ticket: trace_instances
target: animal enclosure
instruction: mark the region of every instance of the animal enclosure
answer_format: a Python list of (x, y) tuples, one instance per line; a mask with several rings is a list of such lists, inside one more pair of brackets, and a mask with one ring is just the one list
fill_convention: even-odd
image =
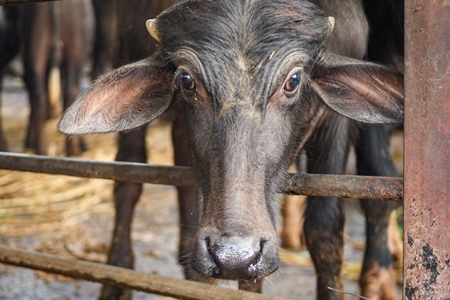
[[(405, 112), (405, 195), (403, 201), (405, 209), (405, 251), (404, 272), (405, 276), (403, 294), (406, 299), (420, 299), (430, 297), (438, 299), (446, 299), (450, 293), (450, 278), (448, 245), (450, 244), (449, 221), (449, 206), (445, 204), (450, 192), (448, 182), (450, 178), (450, 156), (448, 152), (450, 137), (449, 79), (448, 72), (450, 49), (448, 36), (450, 31), (447, 19), (449, 6), (441, 3), (429, 3), (425, 1), (407, 1), (405, 10), (406, 26)], [(104, 178), (179, 185), (192, 184), (190, 171), (185, 168), (176, 168), (164, 169), (162, 177), (159, 168), (135, 164), (103, 163), (88, 162), (71, 159), (58, 159), (27, 155), (2, 154), (0, 158), (0, 168), (88, 177)], [(312, 195), (323, 195), (369, 198), (372, 197), (402, 201), (402, 180), (352, 177), (341, 176), (337, 177), (301, 175), (291, 177), (285, 188), (286, 191)], [(8, 249), (3, 249), (2, 262), (20, 265), (16, 262), (7, 260), (11, 255)], [(153, 175), (153, 178), (144, 178), (142, 174)], [(337, 181), (337, 187), (329, 186)], [(428, 44), (427, 49), (421, 47)], [(71, 165), (73, 170), (69, 172)]]

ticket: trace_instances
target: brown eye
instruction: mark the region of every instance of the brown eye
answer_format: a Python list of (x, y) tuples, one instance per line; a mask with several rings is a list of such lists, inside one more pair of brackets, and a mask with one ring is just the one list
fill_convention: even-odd
[(188, 91), (192, 91), (196, 89), (195, 83), (192, 77), (189, 73), (185, 72), (182, 72), (180, 76), (180, 81), (183, 88)]
[(287, 94), (292, 94), (296, 92), (300, 84), (301, 80), (301, 74), (299, 73), (294, 73), (286, 82), (284, 88), (284, 92)]

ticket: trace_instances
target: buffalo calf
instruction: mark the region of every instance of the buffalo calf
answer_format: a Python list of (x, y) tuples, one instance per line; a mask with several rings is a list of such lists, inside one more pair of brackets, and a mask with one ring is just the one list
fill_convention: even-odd
[[(187, 263), (202, 275), (215, 278), (237, 280), (242, 288), (259, 291), (262, 278), (276, 271), (279, 266), (277, 224), (280, 207), (277, 194), (292, 160), (302, 146), (308, 154), (307, 172), (343, 174), (348, 150), (357, 137), (359, 123), (401, 123), (403, 119), (403, 79), (400, 73), (377, 64), (360, 60), (365, 55), (369, 28), (361, 1), (324, 1), (250, 0), (229, 1), (210, 0), (206, 1), (182, 1), (146, 23), (148, 30), (161, 45), (159, 52), (145, 59), (116, 69), (97, 80), (65, 113), (59, 124), (61, 132), (71, 135), (130, 130), (148, 123), (177, 103), (183, 106), (191, 157), (200, 192), (199, 219), (194, 250)], [(327, 288), (342, 289), (341, 268), (342, 263), (344, 212), (342, 200), (337, 198), (309, 197), (305, 213), (305, 239), (317, 272), (317, 291), (319, 299), (339, 299), (341, 295)], [(391, 267), (391, 261), (383, 256), (382, 261), (372, 261), (371, 250), (366, 252), (369, 258), (365, 271)], [(363, 290), (364, 294), (393, 299), (390, 280), (377, 291)], [(390, 216), (388, 208), (380, 216)], [(378, 216), (369, 222), (376, 225)]]

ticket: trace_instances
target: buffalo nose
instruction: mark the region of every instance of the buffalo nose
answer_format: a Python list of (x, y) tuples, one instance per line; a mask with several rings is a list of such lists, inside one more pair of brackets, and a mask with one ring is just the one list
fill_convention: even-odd
[(252, 237), (230, 236), (226, 236), (212, 237), (210, 236), (198, 241), (200, 245), (198, 244), (196, 256), (202, 270), (204, 274), (220, 279), (239, 280), (251, 280), (265, 276), (275, 271), (278, 267), (278, 262), (277, 247), (271, 249), (268, 241), (263, 239), (256, 239)]
[(208, 250), (216, 267), (216, 272), (219, 277), (234, 277), (234, 274), (239, 274), (253, 278), (255, 277), (255, 273), (262, 260), (262, 255), (261, 251), (263, 248), (265, 242), (254, 242), (252, 238), (230, 237), (222, 237), (219, 243), (213, 243), (210, 241), (206, 241), (209, 243)]

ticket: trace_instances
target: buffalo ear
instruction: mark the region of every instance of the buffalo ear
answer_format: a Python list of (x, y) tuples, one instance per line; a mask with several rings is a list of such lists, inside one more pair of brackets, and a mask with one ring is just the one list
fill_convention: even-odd
[(92, 133), (103, 133), (133, 129), (150, 122), (169, 108), (173, 98), (173, 92), (172, 83), (175, 70), (173, 65), (162, 58), (161, 54), (156, 54), (148, 58), (116, 69), (101, 77), (76, 99), (74, 103), (65, 111), (58, 125), (59, 130), (64, 134), (73, 135), (80, 135)]
[(328, 53), (313, 68), (311, 76), (312, 77), (311, 86), (318, 96), (331, 108), (341, 114), (358, 121), (368, 123), (403, 123), (404, 109), (403, 105), (404, 97), (404, 87), (403, 76), (399, 73), (377, 64), (351, 59)]

